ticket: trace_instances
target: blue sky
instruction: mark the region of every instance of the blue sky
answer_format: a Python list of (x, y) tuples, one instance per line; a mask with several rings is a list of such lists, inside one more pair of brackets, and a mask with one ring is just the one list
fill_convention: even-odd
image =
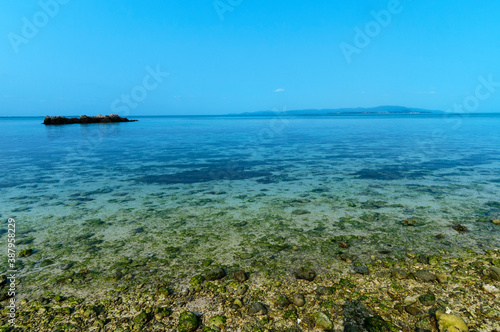
[[(221, 114), (276, 109), (363, 107), (394, 105), (444, 110), (469, 103), (469, 108), (476, 112), (500, 111), (500, 32), (500, 2), (496, 0), (472, 1), (415, 1), (407, 0), (319, 1), (208, 0), (176, 1), (154, 0), (144, 1), (50, 0), (34, 1), (2, 0), (0, 6), (0, 116), (103, 114), (116, 113), (127, 115)], [(475, 98), (479, 88), (481, 98)]]

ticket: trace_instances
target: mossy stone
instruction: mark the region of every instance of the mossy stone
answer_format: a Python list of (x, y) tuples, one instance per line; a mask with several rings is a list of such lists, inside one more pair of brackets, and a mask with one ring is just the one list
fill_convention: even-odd
[(395, 332), (400, 330), (393, 324), (384, 320), (382, 317), (378, 316), (373, 316), (375, 317), (370, 317), (366, 318), (364, 326), (369, 332), (390, 332), (394, 331)]
[(54, 261), (50, 259), (45, 259), (41, 262), (40, 267), (50, 266), (48, 265), (53, 265), (54, 263)]
[(424, 294), (419, 296), (419, 301), (425, 306), (430, 306), (434, 304), (436, 300), (435, 296), (433, 294), (427, 293), (429, 294)]
[(225, 325), (226, 321), (226, 319), (225, 317), (221, 315), (217, 315), (210, 318), (208, 324), (212, 327), (216, 326), (220, 328), (221, 328)]
[(226, 275), (226, 273), (224, 269), (220, 268), (215, 268), (207, 273), (206, 276), (206, 280), (211, 281), (218, 280), (224, 278)]
[(151, 317), (150, 314), (144, 311), (141, 311), (138, 315), (134, 317), (133, 321), (134, 323), (143, 325), (147, 323)]
[(286, 310), (283, 317), (284, 319), (297, 320), (298, 318), (298, 316), (297, 309), (295, 308), (292, 309), (287, 311)]
[(195, 331), (198, 327), (198, 320), (195, 314), (191, 312), (187, 311), (185, 311), (180, 315), (179, 319), (178, 328), (178, 332), (191, 332)]
[(31, 249), (23, 249), (25, 250), (21, 250), (18, 255), (20, 257), (28, 257), (32, 255), (33, 254), (33, 250)]
[(153, 311), (155, 319), (160, 320), (172, 314), (172, 310), (168, 308), (162, 307), (158, 307), (153, 310)]
[(97, 307), (93, 305), (91, 305), (84, 311), (83, 315), (85, 318), (89, 318), (96, 317), (98, 315), (99, 311)]
[(441, 311), (437, 311), (436, 316), (438, 323), (439, 331), (442, 332), (448, 331), (459, 332), (468, 332), (468, 327), (461, 317), (453, 315), (447, 314)]
[(284, 308), (288, 307), (291, 303), (286, 296), (282, 295), (281, 295), (277, 297), (274, 302), (276, 306), (281, 307), (279, 308)]
[(295, 277), (298, 279), (303, 279), (309, 281), (313, 281), (316, 276), (316, 274), (314, 270), (308, 268), (302, 267), (296, 272)]
[(328, 316), (323, 312), (317, 312), (314, 316), (314, 318), (316, 325), (324, 330), (332, 330), (334, 326), (332, 322)]
[(201, 275), (197, 275), (193, 277), (192, 277), (190, 281), (190, 284), (194, 287), (199, 286), (205, 281), (205, 277), (204, 277)]

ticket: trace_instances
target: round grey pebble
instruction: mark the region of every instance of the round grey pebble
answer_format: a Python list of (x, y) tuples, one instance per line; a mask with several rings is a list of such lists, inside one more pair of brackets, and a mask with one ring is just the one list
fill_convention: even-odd
[(248, 286), (245, 284), (239, 284), (237, 288), (235, 294), (236, 292), (236, 295), (240, 296), (244, 295), (247, 291), (248, 290)]
[(305, 305), (305, 298), (303, 294), (295, 294), (292, 300), (295, 305), (299, 307), (301, 307)]
[(363, 266), (355, 266), (354, 269), (355, 272), (361, 274), (369, 274), (369, 269), (367, 267)]
[(252, 316), (262, 315), (266, 315), (267, 313), (267, 309), (262, 303), (258, 302), (255, 302), (251, 304), (248, 310), (248, 314)]

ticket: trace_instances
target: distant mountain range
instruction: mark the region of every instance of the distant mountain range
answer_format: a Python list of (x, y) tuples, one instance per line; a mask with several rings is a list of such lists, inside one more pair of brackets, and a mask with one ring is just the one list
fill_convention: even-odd
[(292, 110), (282, 112), (270, 111), (265, 111), (247, 112), (236, 114), (229, 114), (232, 115), (247, 115), (251, 116), (253, 115), (258, 116), (269, 115), (273, 115), (277, 113), (288, 115), (328, 115), (351, 114), (422, 114), (439, 114), (443, 111), (414, 108), (399, 106), (378, 106), (380, 107), (366, 108), (349, 108), (327, 109), (314, 109)]

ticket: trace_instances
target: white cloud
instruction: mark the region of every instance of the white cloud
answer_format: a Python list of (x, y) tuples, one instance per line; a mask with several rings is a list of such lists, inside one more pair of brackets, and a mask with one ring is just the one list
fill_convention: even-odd
[(276, 93), (284, 92), (286, 90), (282, 88), (279, 88), (273, 91)]

